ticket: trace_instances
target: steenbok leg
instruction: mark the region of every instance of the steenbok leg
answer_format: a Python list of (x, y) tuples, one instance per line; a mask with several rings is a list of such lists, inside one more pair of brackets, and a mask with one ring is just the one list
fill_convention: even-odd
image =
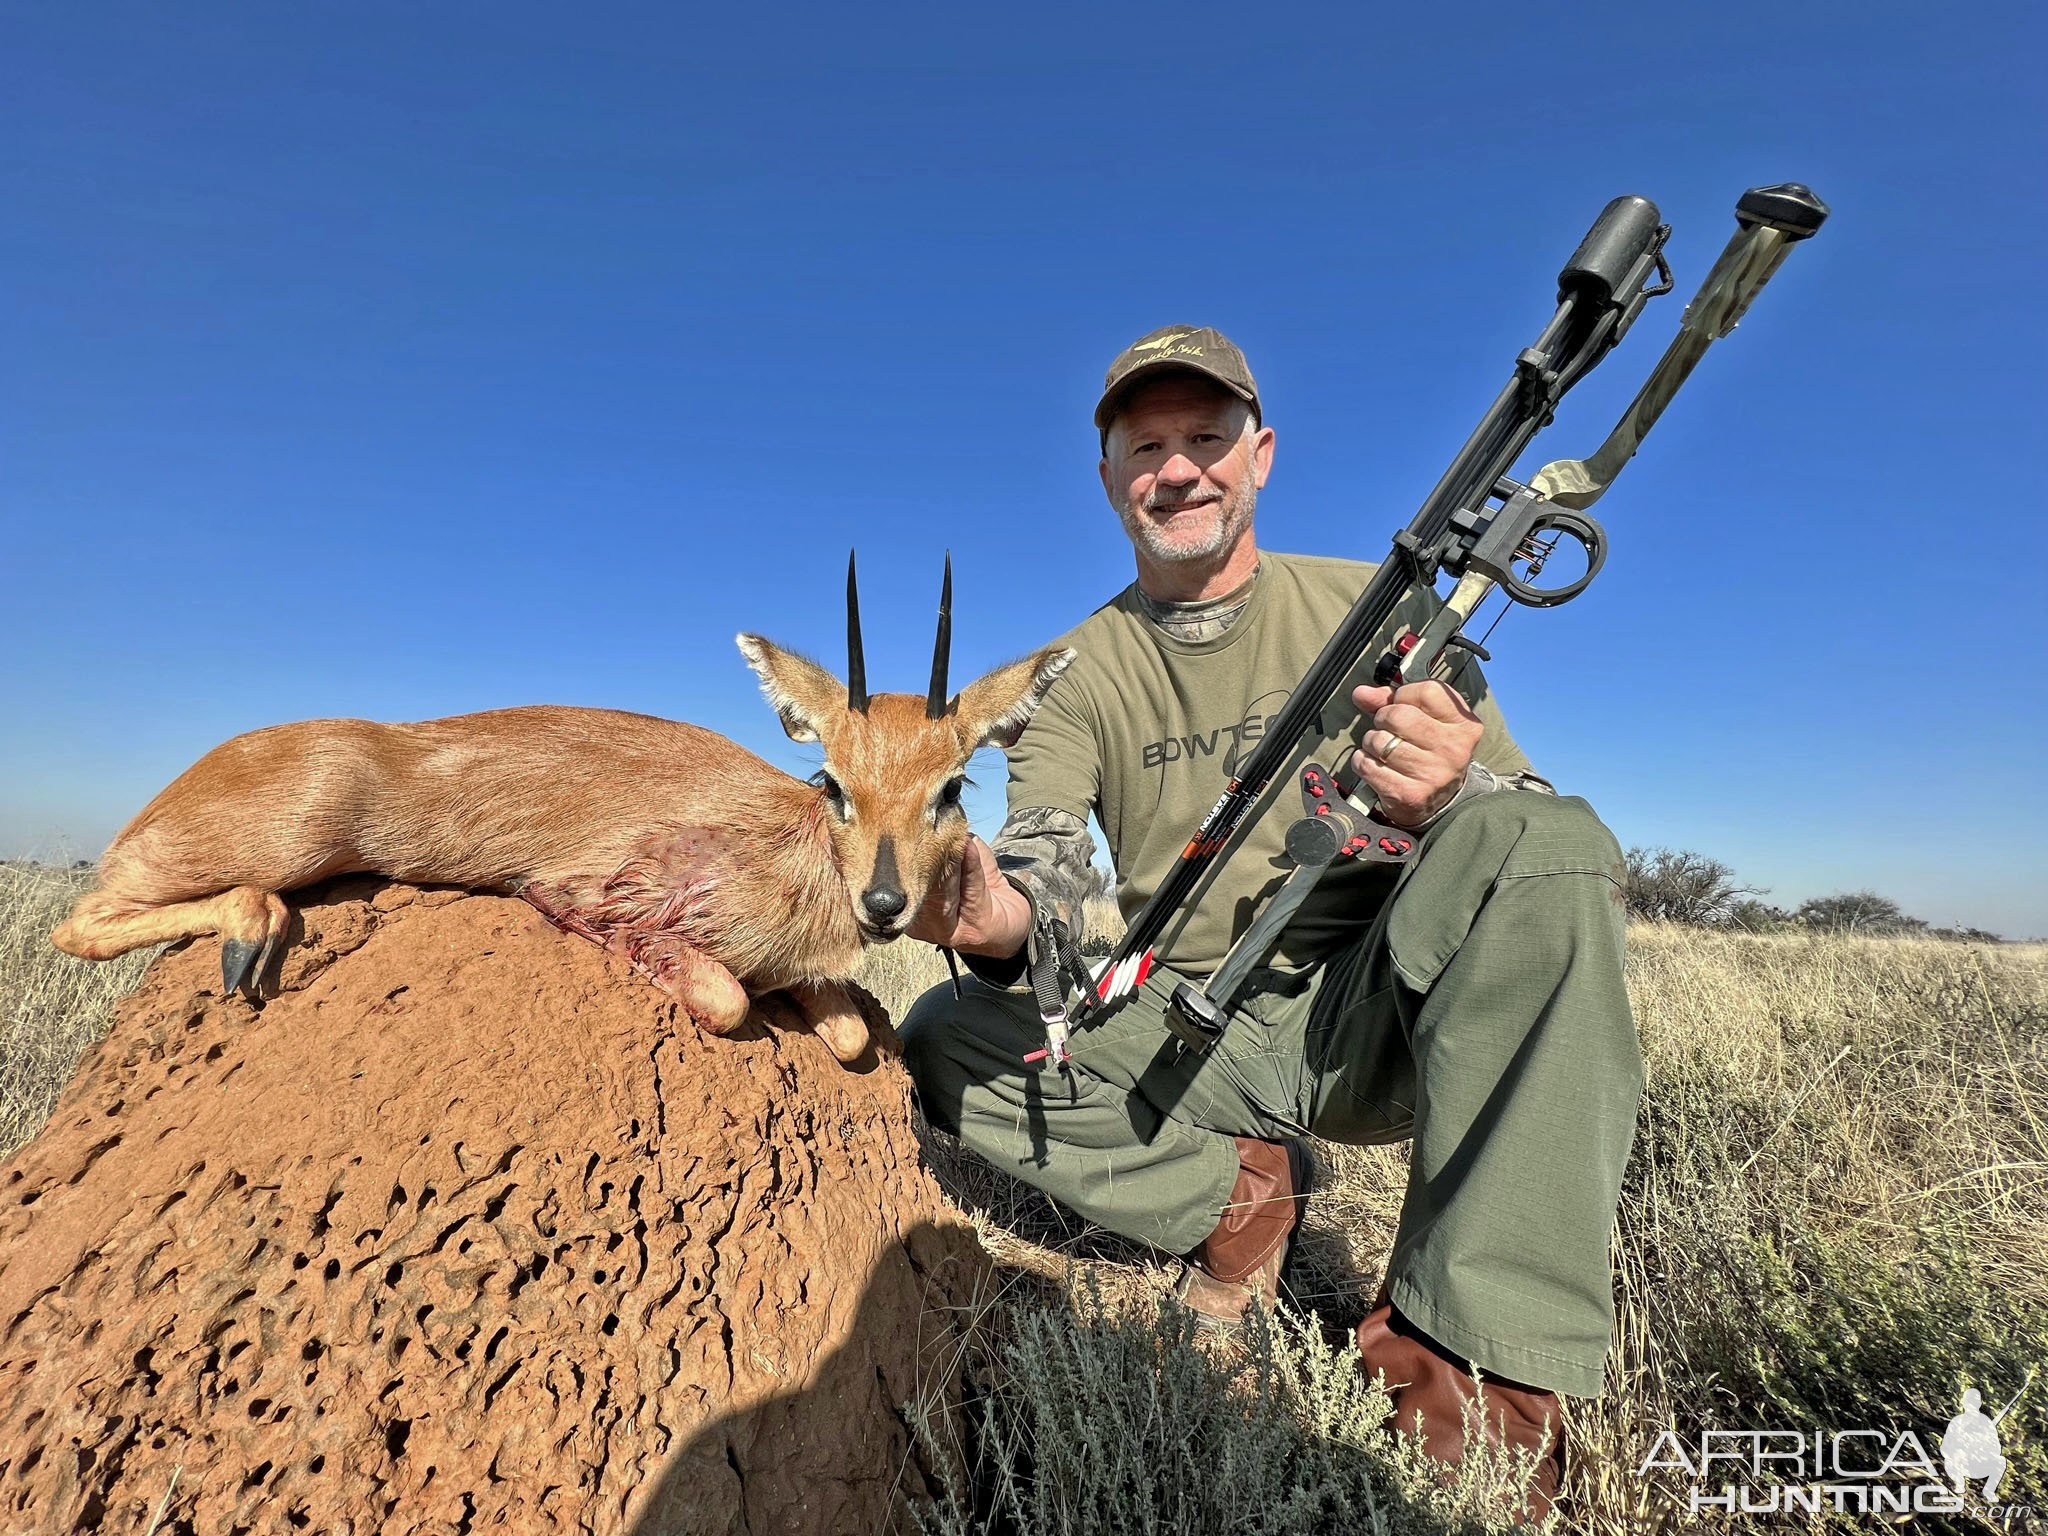
[(732, 972), (670, 931), (620, 921), (616, 910), (602, 903), (579, 898), (560, 885), (546, 886), (529, 882), (516, 892), (556, 928), (585, 939), (626, 959), (634, 968), (680, 1002), (702, 1029), (721, 1036), (738, 1027), (748, 1015), (751, 1000)]
[[(840, 1063), (850, 1064), (859, 1059), (870, 1043), (870, 1032), (865, 1017), (846, 991), (835, 982), (799, 984), (789, 990), (810, 1027), (823, 1039)], [(877, 1040), (878, 1048), (886, 1042)]]
[(51, 935), (52, 945), (69, 954), (91, 960), (105, 960), (147, 945), (212, 934), (222, 937), (223, 991), (241, 988), (253, 997), (257, 981), (268, 968), (289, 922), (289, 911), (277, 893), (245, 884), (203, 899), (157, 904), (102, 889), (81, 898), (69, 916)]
[(699, 1025), (710, 1033), (723, 1035), (737, 1028), (746, 1018), (752, 1005), (744, 989), (728, 968), (672, 935), (642, 935), (618, 934), (606, 943), (606, 947), (626, 955), (633, 965), (681, 1003)]

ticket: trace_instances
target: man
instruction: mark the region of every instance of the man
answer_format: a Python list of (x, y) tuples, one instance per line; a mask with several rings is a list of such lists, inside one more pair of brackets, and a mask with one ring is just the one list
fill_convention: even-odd
[(1303, 1132), (1350, 1144), (1415, 1141), (1387, 1282), (1357, 1336), (1368, 1372), (1385, 1370), (1404, 1432), (1420, 1417), (1424, 1446), (1445, 1463), (1462, 1456), (1477, 1373), (1487, 1389), (1477, 1431), (1542, 1453), (1532, 1504), (1545, 1510), (1563, 1467), (1557, 1393), (1597, 1394), (1612, 1317), (1608, 1241), (1642, 1085), (1642, 1060), (1622, 981), (1621, 853), (1582, 800), (1560, 797), (1529, 769), (1475, 668), (1462, 681), (1471, 701), (1437, 681), (1355, 691), (1356, 711), (1326, 709), (1325, 766), (1348, 754), (1390, 821), (1421, 834), (1408, 865), (1338, 864), (1300, 910), (1209, 1054), (1179, 1053), (1161, 1018), (1175, 984), (1211, 972), (1285, 873), (1279, 854), (1295, 797), (1284, 785), (1189, 916), (1161, 941), (1158, 968), (1130, 1002), (1076, 1036), (1068, 1073), (1025, 1065), (1044, 1032), (1021, 972), (1035, 909), (1079, 927), (1093, 811), (1107, 834), (1126, 916), (1146, 901), (1221, 788), (1227, 767), (1256, 739), (1371, 574), (1369, 564), (1261, 552), (1252, 521), (1275, 446), (1246, 359), (1220, 332), (1181, 325), (1143, 336), (1113, 362), (1097, 412), (1103, 486), (1133, 544), (1138, 579), (1064, 639), (1077, 653), (1010, 754), (1009, 817), (993, 848), (972, 840), (957, 885), (945, 884), (910, 932), (961, 952), (974, 973), (960, 1002), (944, 987), (921, 997), (903, 1024), (906, 1056), (927, 1115), (979, 1153), (1104, 1226), (1188, 1258), (1179, 1294), (1203, 1316), (1225, 1324), (1274, 1287), (1306, 1194)]

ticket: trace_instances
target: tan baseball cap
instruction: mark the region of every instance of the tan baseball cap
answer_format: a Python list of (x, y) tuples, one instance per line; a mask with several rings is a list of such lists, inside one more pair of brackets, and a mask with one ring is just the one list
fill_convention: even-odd
[(1173, 369), (1197, 372), (1212, 379), (1252, 407), (1255, 420), (1263, 420), (1256, 384), (1242, 351), (1225, 336), (1214, 328), (1179, 325), (1161, 327), (1139, 338), (1118, 355), (1106, 373), (1104, 391), (1093, 417), (1104, 438), (1127, 390), (1142, 378)]

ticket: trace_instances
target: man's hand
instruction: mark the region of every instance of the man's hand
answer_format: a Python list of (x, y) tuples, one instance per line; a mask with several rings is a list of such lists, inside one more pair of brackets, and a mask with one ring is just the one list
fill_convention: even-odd
[(1030, 902), (1002, 876), (992, 850), (981, 838), (970, 834), (956, 870), (940, 876), (914, 922), (906, 931), (910, 937), (961, 952), (1006, 959), (1020, 952), (1028, 935), (1031, 919)]
[(1395, 825), (1413, 829), (1447, 806), (1460, 790), (1484, 726), (1462, 698), (1441, 681), (1425, 680), (1395, 687), (1363, 686), (1353, 690), (1353, 701), (1373, 725), (1364, 739), (1364, 748), (1352, 754), (1352, 770), (1379, 798), (1381, 816)]

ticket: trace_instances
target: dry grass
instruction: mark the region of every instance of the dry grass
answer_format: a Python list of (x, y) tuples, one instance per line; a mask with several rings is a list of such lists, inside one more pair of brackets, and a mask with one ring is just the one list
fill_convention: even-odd
[(155, 951), (142, 951), (102, 965), (72, 959), (49, 947), (48, 935), (93, 880), (92, 870), (23, 863), (0, 864), (0, 1159), (9, 1155), (43, 1125), (83, 1051), (105, 1032), (114, 1004), (135, 987)]
[[(1632, 1158), (1616, 1242), (1622, 1316), (1610, 1394), (1576, 1424), (1592, 1530), (1641, 1530), (1661, 1503), (1633, 1472), (1663, 1426), (1913, 1428), (1931, 1448), (1970, 1384), (2000, 1405), (2048, 1353), (2048, 945), (1984, 947), (1926, 940), (1815, 936), (1733, 937), (1687, 929), (1647, 927), (1631, 931), (1630, 987), (1651, 1070), (1643, 1123)], [(2048, 1463), (2038, 1408), (2002, 1426), (2010, 1470), (2000, 1498), (2048, 1509)]]
[[(1573, 1529), (1602, 1535), (1675, 1527), (1685, 1486), (1635, 1472), (1659, 1431), (1744, 1428), (1913, 1429), (1931, 1448), (1966, 1384), (2000, 1405), (2048, 1352), (2048, 948), (1789, 934), (1755, 937), (1650, 925), (1632, 928), (1628, 979), (1649, 1063), (1649, 1086), (1615, 1240), (1620, 1318), (1606, 1397), (1573, 1407)], [(1282, 1460), (1292, 1481), (1272, 1495), (1311, 1504), (1357, 1495), (1357, 1455), (1370, 1462), (1372, 1486), (1401, 1487), (1372, 1398), (1338, 1391), (1339, 1342), (1375, 1290), (1396, 1223), (1407, 1168), (1402, 1150), (1316, 1146), (1322, 1172), (1303, 1240), (1300, 1292), (1316, 1323), (1222, 1360), (1187, 1341), (1157, 1306), (1170, 1274), (1140, 1248), (1079, 1222), (1030, 1190), (929, 1132), (932, 1167), (981, 1232), (1006, 1278), (981, 1371), (985, 1481), (1021, 1500), (1004, 1529), (1089, 1530), (1088, 1490), (1017, 1475), (1047, 1413), (1083, 1414), (1071, 1397), (1092, 1392), (1098, 1439), (1218, 1435), (1225, 1420)], [(143, 956), (96, 968), (54, 954), (45, 939), (90, 872), (0, 865), (0, 1153), (34, 1133), (76, 1061), (145, 966)], [(2007, 1499), (2048, 1511), (2048, 1394), (2037, 1391), (2003, 1423)], [(871, 954), (862, 978), (896, 1013), (946, 973), (935, 951), (900, 944)], [(1469, 1529), (1476, 1505), (1434, 1507), (1416, 1497), (1377, 1506), (1352, 1529)], [(1228, 1392), (1238, 1407), (1218, 1421), (1199, 1416), (1203, 1393)], [(1186, 1422), (1151, 1420), (1176, 1381)], [(944, 1530), (980, 1530), (984, 1513), (961, 1503)], [(1167, 1477), (1208, 1477), (1215, 1469), (1185, 1456)], [(1079, 1461), (1061, 1476), (1098, 1476)]]

